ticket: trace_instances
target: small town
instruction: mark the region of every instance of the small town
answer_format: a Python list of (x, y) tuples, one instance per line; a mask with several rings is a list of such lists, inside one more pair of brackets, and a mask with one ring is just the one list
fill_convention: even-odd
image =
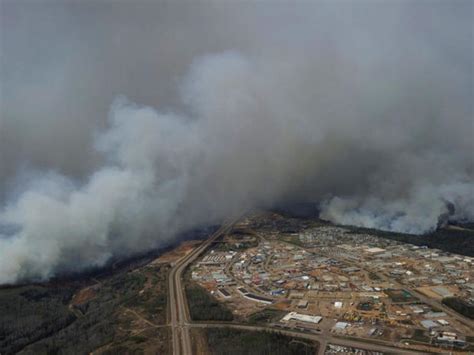
[[(247, 320), (260, 316), (277, 327), (325, 335), (362, 338), (414, 347), (424, 350), (449, 349), (461, 351), (467, 348), (474, 339), (473, 322), (446, 306), (446, 300), (456, 299), (469, 304), (474, 303), (474, 258), (414, 245), (406, 244), (318, 221), (299, 221), (269, 212), (246, 217), (191, 266), (191, 278), (231, 310), (236, 319)], [(330, 354), (345, 351), (328, 345), (326, 353)]]

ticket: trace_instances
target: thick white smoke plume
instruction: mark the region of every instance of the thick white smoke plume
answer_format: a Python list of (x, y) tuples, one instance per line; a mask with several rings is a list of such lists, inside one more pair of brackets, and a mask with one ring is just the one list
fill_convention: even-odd
[[(316, 4), (274, 9), (250, 4), (241, 17), (231, 8), (209, 7), (214, 28), (211, 35), (219, 45), (210, 45), (206, 36), (184, 41), (191, 46), (201, 45), (204, 50), (188, 51), (182, 71), (161, 81), (141, 77), (137, 85), (120, 81), (112, 91), (101, 87), (108, 103), (119, 90), (138, 104), (120, 96), (114, 100), (105, 123), (88, 124), (76, 133), (83, 144), (93, 135), (94, 143), (79, 149), (78, 142), (60, 137), (59, 143), (48, 129), (77, 137), (69, 130), (52, 123), (67, 122), (75, 128), (80, 113), (91, 114), (73, 107), (99, 105), (95, 94), (62, 106), (57, 100), (62, 83), (41, 96), (35, 83), (24, 84), (19, 73), (6, 77), (5, 106), (1, 111), (0, 149), (3, 172), (2, 193), (4, 203), (0, 211), (0, 284), (31, 278), (44, 280), (60, 272), (75, 271), (102, 265), (113, 256), (129, 255), (165, 244), (179, 232), (206, 223), (214, 223), (241, 210), (288, 201), (321, 201), (323, 218), (339, 223), (418, 234), (434, 230), (442, 219), (474, 220), (472, 76), (472, 33), (469, 2), (457, 2), (453, 7), (438, 3), (434, 7), (409, 5), (363, 6)], [(39, 126), (41, 138), (30, 132), (21, 147), (10, 138), (32, 128), (30, 108), (20, 105), (19, 90), (37, 108), (58, 106), (58, 118), (44, 118), (48, 112), (37, 111), (47, 126)], [(121, 47), (134, 48), (135, 43), (124, 42), (128, 37), (171, 50), (179, 44), (158, 33), (159, 42), (126, 33), (116, 39)], [(136, 57), (152, 61), (143, 65), (147, 73), (172, 69), (171, 60), (156, 58), (156, 68), (146, 49)], [(178, 87), (178, 95), (160, 94), (156, 102), (140, 95), (140, 82), (146, 89)], [(116, 52), (110, 49), (99, 53), (114, 66)], [(75, 67), (59, 71), (70, 75), (65, 80), (81, 79)], [(117, 71), (105, 72), (113, 82), (125, 66), (119, 65)], [(200, 24), (187, 29), (189, 37), (202, 30)], [(115, 33), (114, 26), (100, 30)], [(155, 18), (144, 21), (153, 26)]]

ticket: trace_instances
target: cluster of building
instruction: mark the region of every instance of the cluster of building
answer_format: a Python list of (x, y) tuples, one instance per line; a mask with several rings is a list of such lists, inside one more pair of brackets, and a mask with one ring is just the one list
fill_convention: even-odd
[(382, 355), (385, 353), (377, 351), (372, 351), (350, 347), (338, 345), (328, 344), (324, 353), (325, 355), (342, 354), (366, 355)]
[[(192, 279), (207, 289), (228, 305), (236, 315), (244, 317), (269, 307), (287, 312), (278, 322), (278, 326), (299, 328), (314, 332), (325, 331), (350, 336), (405, 339), (422, 332), (430, 344), (462, 347), (466, 345), (465, 335), (472, 334), (472, 329), (457, 318), (439, 309), (443, 298), (455, 296), (467, 302), (474, 302), (474, 259), (437, 250), (405, 244), (368, 234), (354, 233), (347, 228), (308, 222), (298, 223), (293, 220), (268, 215), (252, 221), (246, 220), (244, 225), (248, 230), (248, 236), (240, 230), (238, 235), (230, 236), (228, 246), (223, 248), (222, 243), (202, 257), (192, 268)], [(243, 248), (235, 244), (239, 237), (249, 240), (250, 235), (257, 240), (250, 248)]]

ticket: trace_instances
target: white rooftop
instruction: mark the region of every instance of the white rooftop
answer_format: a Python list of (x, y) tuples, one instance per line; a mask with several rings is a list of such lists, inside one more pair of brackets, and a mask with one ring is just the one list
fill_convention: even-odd
[(317, 324), (322, 320), (322, 316), (313, 316), (302, 314), (300, 314), (296, 312), (290, 312), (282, 318), (282, 321), (289, 322), (287, 321), (294, 320)]
[(385, 251), (385, 249), (380, 248), (376, 247), (372, 247), (374, 248), (367, 248), (365, 251), (369, 253), (375, 254), (376, 253), (380, 253)]
[(438, 326), (438, 324), (431, 320), (423, 320), (420, 322), (422, 326), (428, 329), (433, 328)]
[(349, 324), (350, 323), (342, 322), (337, 322), (334, 326), (335, 329), (345, 329)]

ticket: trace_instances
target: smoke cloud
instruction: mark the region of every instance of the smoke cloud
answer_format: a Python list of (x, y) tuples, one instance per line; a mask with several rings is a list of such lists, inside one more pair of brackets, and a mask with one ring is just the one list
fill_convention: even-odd
[(442, 220), (474, 221), (473, 58), (472, 1), (367, 3), (321, 2), (293, 4), (196, 2), (192, 4), (159, 2), (1, 2), (1, 6), (0, 197), (0, 284), (29, 279), (47, 279), (61, 272), (78, 271), (105, 264), (112, 257), (130, 255), (170, 243), (178, 233), (202, 224), (214, 223), (243, 210), (292, 201), (313, 201), (321, 203), (322, 217), (334, 222), (417, 234), (433, 231)]

